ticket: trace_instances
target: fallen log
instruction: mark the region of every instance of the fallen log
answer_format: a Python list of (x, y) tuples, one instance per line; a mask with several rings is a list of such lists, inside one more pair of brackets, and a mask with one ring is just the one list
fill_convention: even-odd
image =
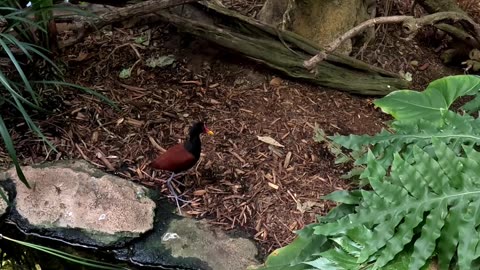
[[(92, 18), (90, 17), (85, 18), (77, 16), (73, 16), (69, 18), (61, 18), (56, 21), (74, 21), (74, 23), (78, 25), (77, 28), (78, 35), (71, 39), (63, 42), (59, 47), (63, 48), (74, 45), (86, 36), (91, 33), (104, 27), (136, 16), (140, 16), (156, 12), (160, 10), (197, 1), (199, 0), (148, 0), (125, 7), (106, 9), (107, 11), (100, 15)], [(99, 1), (90, 1), (94, 3)]]
[[(350, 57), (330, 52), (325, 60), (318, 64), (312, 72), (303, 67), (303, 62), (322, 50), (316, 45), (294, 33), (280, 30), (274, 27), (209, 2), (201, 3), (192, 3), (181, 6), (155, 12), (159, 19), (173, 24), (180, 30), (209, 41), (236, 52), (278, 71), (289, 77), (306, 81), (321, 86), (329, 87), (354, 94), (380, 96), (385, 95), (395, 90), (408, 87), (408, 82), (399, 75), (368, 64)], [(118, 18), (113, 9), (109, 15), (103, 14), (99, 18)], [(128, 6), (122, 9), (122, 18), (128, 18)], [(94, 25), (102, 26), (107, 23), (97, 18)], [(144, 5), (142, 9), (145, 15), (150, 15), (149, 8)], [(136, 8), (135, 16), (140, 15), (140, 10)]]

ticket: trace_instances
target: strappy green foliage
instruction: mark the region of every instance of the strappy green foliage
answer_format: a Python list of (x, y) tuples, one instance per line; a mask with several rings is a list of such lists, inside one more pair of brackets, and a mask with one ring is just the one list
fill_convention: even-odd
[[(13, 257), (9, 254), (1, 253), (0, 260), (0, 266), (2, 269), (39, 269), (33, 265), (35, 265), (35, 261), (31, 262), (34, 256), (28, 253), (33, 250), (42, 252), (46, 254), (51, 255), (77, 265), (82, 265), (91, 269), (120, 270), (129, 270), (130, 268), (123, 266), (104, 262), (81, 257), (76, 255), (64, 252), (60, 250), (15, 239), (0, 234), (0, 240), (7, 241), (23, 247), (28, 248)], [(21, 264), (19, 268), (14, 262)]]
[(424, 269), (435, 259), (439, 269), (480, 269), (480, 234), (478, 230), (480, 223), (480, 153), (477, 146), (480, 140), (480, 124), (478, 118), (449, 110), (458, 97), (473, 95), (474, 99), (462, 107), (467, 112), (478, 111), (478, 92), (480, 88), (480, 76), (461, 75), (448, 77), (432, 82), (424, 92), (416, 92), (408, 90), (397, 91), (375, 102), (383, 111), (392, 115), (395, 119), (381, 132), (373, 136), (326, 136), (320, 129), (315, 139), (328, 144), (338, 163), (353, 161), (355, 173), (366, 187), (358, 190), (333, 192), (323, 198), (340, 203), (327, 216), (318, 218), (318, 223), (312, 224), (297, 232), (298, 236), (294, 242), (271, 253), (261, 269), (283, 269), (287, 270), (322, 269), (407, 269), (411, 270)]
[[(46, 112), (42, 107), (42, 100), (38, 90), (42, 88), (54, 86), (59, 87), (63, 86), (81, 90), (85, 92), (96, 96), (113, 106), (116, 106), (111, 101), (99, 93), (87, 88), (63, 82), (61, 69), (49, 57), (50, 53), (48, 49), (48, 22), (53, 18), (52, 10), (57, 8), (53, 6), (52, 0), (32, 0), (32, 9), (23, 9), (17, 0), (2, 0), (0, 4), (0, 19), (2, 23), (0, 27), (0, 54), (10, 61), (11, 65), (0, 65), (0, 136), (21, 180), (28, 186), (28, 182), (20, 169), (20, 165), (8, 127), (4, 112), (15, 110), (23, 119), (29, 128), (51, 148), (55, 150), (54, 146), (49, 142), (40, 129), (30, 117), (31, 111)], [(33, 67), (37, 62), (44, 62), (46, 67), (41, 70), (51, 70), (60, 80), (45, 80), (33, 81), (35, 74), (31, 70), (38, 70)], [(81, 10), (69, 8), (68, 10), (83, 14)]]

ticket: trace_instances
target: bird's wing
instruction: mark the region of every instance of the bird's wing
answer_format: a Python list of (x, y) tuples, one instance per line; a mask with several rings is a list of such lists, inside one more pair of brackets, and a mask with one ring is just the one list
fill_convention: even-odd
[(164, 153), (158, 156), (150, 165), (153, 169), (164, 170), (174, 172), (178, 172), (186, 170), (193, 166), (196, 162), (195, 157), (180, 144), (179, 144), (170, 148)]

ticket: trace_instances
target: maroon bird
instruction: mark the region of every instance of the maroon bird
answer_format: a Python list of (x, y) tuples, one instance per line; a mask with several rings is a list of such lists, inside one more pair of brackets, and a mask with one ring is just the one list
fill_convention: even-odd
[(190, 129), (188, 139), (182, 144), (178, 144), (173, 146), (150, 163), (150, 166), (155, 169), (168, 171), (173, 173), (167, 181), (167, 186), (174, 197), (180, 214), (181, 212), (178, 201), (189, 202), (179, 199), (171, 185), (171, 181), (176, 174), (186, 171), (195, 165), (200, 158), (201, 148), (201, 144), (200, 135), (204, 133), (211, 135), (215, 134), (210, 130), (209, 130), (203, 122), (196, 122)]

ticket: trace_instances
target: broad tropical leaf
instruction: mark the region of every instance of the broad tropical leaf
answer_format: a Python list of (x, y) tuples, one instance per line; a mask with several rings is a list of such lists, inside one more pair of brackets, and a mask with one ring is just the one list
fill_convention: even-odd
[(402, 90), (393, 92), (386, 96), (375, 101), (374, 104), (379, 107), (383, 111), (391, 115), (397, 120), (417, 121), (418, 119), (422, 119), (430, 121), (439, 121), (455, 100), (461, 96), (476, 95), (480, 89), (480, 76), (468, 75), (458, 75), (456, 76), (449, 76), (436, 80), (429, 84), (427, 88), (423, 92), (419, 92), (411, 90)]

